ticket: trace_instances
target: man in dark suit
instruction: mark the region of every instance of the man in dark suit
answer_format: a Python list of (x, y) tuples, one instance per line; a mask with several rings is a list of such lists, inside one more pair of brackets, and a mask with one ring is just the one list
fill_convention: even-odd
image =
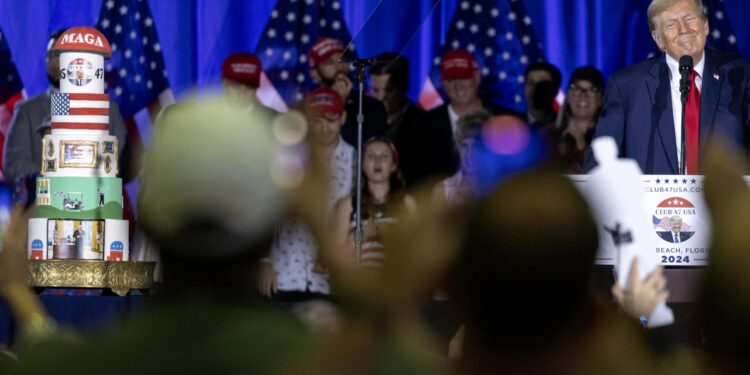
[[(18, 179), (39, 173), (41, 169), (42, 138), (50, 131), (51, 123), (51, 106), (50, 95), (59, 91), (59, 57), (50, 51), (58, 37), (62, 34), (62, 30), (51, 35), (48, 42), (46, 61), (47, 75), (51, 86), (48, 90), (28, 100), (18, 103), (13, 116), (3, 150), (3, 170), (7, 181), (14, 182)], [(110, 101), (109, 124), (110, 134), (117, 137), (119, 146), (118, 151), (121, 156), (126, 144), (127, 130), (120, 114), (119, 108), (115, 102)]]
[[(635, 159), (645, 174), (678, 174), (681, 160), (681, 133), (682, 109), (680, 87), (679, 58), (685, 55), (692, 57), (694, 63), (686, 109), (686, 162), (688, 174), (698, 174), (702, 147), (713, 137), (720, 136), (742, 150), (747, 150), (750, 98), (750, 61), (704, 49), (709, 29), (708, 20), (702, 9), (701, 0), (653, 0), (648, 8), (649, 26), (656, 43), (665, 54), (624, 69), (610, 78), (603, 110), (594, 137), (611, 136), (617, 141), (621, 157)], [(589, 170), (597, 165), (588, 151), (585, 170)]]
[(488, 103), (483, 103), (478, 94), (481, 77), (479, 65), (471, 54), (465, 50), (457, 49), (448, 52), (442, 57), (440, 68), (441, 84), (443, 89), (449, 98), (448, 102), (427, 112), (418, 122), (415, 131), (415, 142), (417, 146), (417, 174), (409, 178), (411, 185), (424, 181), (427, 177), (447, 177), (457, 173), (459, 165), (459, 155), (454, 136), (459, 118), (472, 113), (484, 110), (494, 115), (513, 115), (523, 122), (523, 116), (516, 112)]
[(663, 232), (657, 232), (658, 235), (664, 240), (671, 243), (681, 243), (687, 240), (693, 236), (695, 232), (682, 231), (682, 217), (675, 215), (670, 219), (671, 223), (671, 231)]

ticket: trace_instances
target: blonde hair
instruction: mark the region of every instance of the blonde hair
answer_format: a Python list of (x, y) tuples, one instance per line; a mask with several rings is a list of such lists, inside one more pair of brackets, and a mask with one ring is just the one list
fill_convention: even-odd
[[(686, 0), (652, 0), (647, 10), (648, 23), (650, 31), (655, 31), (656, 27), (654, 19), (667, 8), (673, 5), (678, 2)], [(698, 9), (701, 16), (704, 21), (707, 21), (708, 19), (704, 12), (702, 0), (691, 0)]]

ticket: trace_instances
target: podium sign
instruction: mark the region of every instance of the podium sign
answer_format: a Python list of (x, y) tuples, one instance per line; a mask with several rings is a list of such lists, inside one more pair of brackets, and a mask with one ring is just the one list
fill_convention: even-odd
[[(645, 198), (640, 202), (630, 202), (634, 204), (642, 204), (646, 213), (643, 220), (648, 221), (654, 247), (648, 254), (653, 254), (656, 263), (671, 266), (706, 266), (708, 259), (708, 246), (710, 242), (710, 215), (703, 196), (703, 176), (661, 175), (641, 175)], [(615, 265), (617, 258), (617, 248), (614, 241), (616, 228), (607, 228), (599, 223), (600, 246), (596, 259), (596, 264)], [(589, 199), (591, 194), (607, 194), (607, 191), (594, 191), (588, 183), (589, 175), (570, 175), (569, 177), (589, 201), (596, 201), (597, 199)], [(605, 199), (619, 199), (615, 195)], [(605, 197), (599, 196), (598, 201)]]

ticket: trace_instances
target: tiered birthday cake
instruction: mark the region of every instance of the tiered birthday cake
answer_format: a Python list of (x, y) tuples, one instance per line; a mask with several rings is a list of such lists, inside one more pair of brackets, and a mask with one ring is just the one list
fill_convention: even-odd
[(109, 134), (109, 97), (104, 92), (104, 59), (111, 57), (111, 49), (107, 40), (98, 30), (88, 27), (76, 27), (68, 30), (59, 37), (52, 50), (60, 56), (60, 92), (51, 96), (51, 132), (43, 138), (41, 176), (37, 178), (35, 218), (29, 220), (29, 258), (38, 260), (55, 259), (128, 260), (128, 222), (122, 219), (123, 209), (122, 180), (118, 177), (118, 142), (116, 137)]

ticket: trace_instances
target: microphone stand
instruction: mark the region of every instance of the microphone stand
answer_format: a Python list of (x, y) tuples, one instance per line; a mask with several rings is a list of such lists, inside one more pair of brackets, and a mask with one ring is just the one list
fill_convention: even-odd
[(686, 104), (691, 85), (691, 75), (693, 68), (693, 59), (689, 56), (682, 56), (679, 61), (679, 72), (681, 76), (680, 81), (681, 102), (682, 106), (681, 111), (682, 114), (681, 119), (681, 163), (679, 172), (682, 176), (687, 174), (686, 165), (687, 161), (686, 160), (687, 153), (686, 146), (686, 121), (685, 117), (686, 109)]
[(689, 85), (687, 90), (681, 92), (681, 102), (682, 106), (681, 110), (682, 114), (681, 119), (681, 162), (679, 174), (683, 175), (687, 175), (686, 166), (686, 121), (685, 117), (686, 111), (686, 105), (689, 89)]
[(356, 198), (355, 225), (354, 241), (355, 247), (355, 266), (361, 266), (361, 246), (363, 238), (363, 233), (361, 221), (361, 211), (362, 205), (361, 201), (362, 167), (362, 139), (364, 119), (363, 108), (364, 82), (366, 68), (371, 66), (377, 63), (376, 59), (355, 59), (352, 63), (355, 69), (355, 74), (358, 85), (358, 101), (357, 128), (357, 159), (355, 200)]

